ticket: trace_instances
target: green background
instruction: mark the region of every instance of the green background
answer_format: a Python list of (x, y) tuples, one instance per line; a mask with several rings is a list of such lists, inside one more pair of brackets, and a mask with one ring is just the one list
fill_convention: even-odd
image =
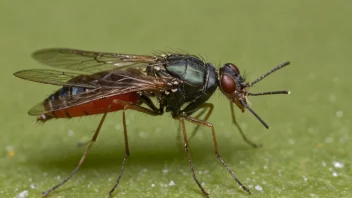
[[(288, 60), (292, 62), (290, 66), (274, 74), (251, 89), (254, 92), (288, 89), (292, 91), (292, 95), (254, 97), (249, 99), (253, 108), (272, 128), (267, 131), (249, 112), (241, 113), (236, 109), (238, 121), (252, 141), (264, 144), (264, 148), (254, 149), (245, 143), (232, 123), (227, 99), (218, 91), (210, 100), (216, 108), (209, 121), (215, 125), (221, 155), (224, 160), (251, 191), (251, 196), (242, 191), (214, 155), (210, 129), (202, 127), (189, 145), (197, 176), (211, 197), (352, 197), (351, 136), (351, 76), (352, 50), (351, 1), (320, 1), (316, 0), (276, 1), (206, 1), (89, 1), (85, 0), (43, 1), (34, 0), (30, 1), (2, 0), (0, 4), (0, 64), (1, 68), (0, 159), (0, 197), (13, 197), (25, 190), (29, 191), (29, 197), (40, 197), (40, 193), (56, 184), (73, 170), (84, 151), (84, 147), (77, 148), (76, 144), (91, 138), (101, 116), (51, 121), (43, 125), (33, 124), (35, 117), (27, 116), (27, 110), (58, 88), (16, 79), (12, 74), (18, 70), (34, 68), (46, 68), (30, 59), (30, 53), (37, 49), (49, 47), (67, 47), (91, 50), (144, 54), (150, 54), (157, 50), (182, 50), (201, 55), (218, 67), (227, 62), (234, 62), (251, 81), (281, 62)], [(203, 197), (192, 178), (185, 153), (176, 138), (178, 124), (169, 114), (159, 117), (152, 117), (128, 110), (127, 115), (131, 154), (115, 197)], [(97, 142), (93, 147), (82, 168), (72, 179), (49, 197), (105, 197), (118, 176), (124, 153), (121, 112), (109, 114)], [(188, 123), (187, 126), (190, 132), (194, 126)], [(256, 185), (262, 187), (261, 191), (256, 189)], [(175, 186), (169, 186), (170, 181), (174, 182)]]

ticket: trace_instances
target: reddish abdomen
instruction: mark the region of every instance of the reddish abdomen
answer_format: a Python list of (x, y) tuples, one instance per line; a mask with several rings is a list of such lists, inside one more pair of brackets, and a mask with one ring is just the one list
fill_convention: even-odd
[[(45, 116), (53, 118), (65, 118), (78, 117), (97, 114), (100, 114), (108, 112), (112, 112), (120, 110), (121, 110), (125, 107), (122, 105), (113, 103), (113, 100), (118, 99), (118, 100), (122, 100), (133, 104), (138, 104), (138, 101), (139, 102), (137, 93), (133, 92), (131, 93), (123, 94), (101, 99), (96, 100), (86, 103), (72, 107), (56, 111), (46, 113)], [(109, 110), (108, 111), (109, 104), (110, 106)]]

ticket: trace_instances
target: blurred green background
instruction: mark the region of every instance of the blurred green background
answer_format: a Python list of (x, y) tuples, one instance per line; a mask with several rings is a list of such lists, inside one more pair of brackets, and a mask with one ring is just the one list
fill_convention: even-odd
[[(313, 0), (281, 1), (277, 0), (261, 1), (186, 1), (90, 1), (84, 0), (68, 1), (25, 1), (1, 0), (0, 7), (1, 98), (0, 179), (0, 197), (14, 197), (27, 190), (29, 197), (39, 197), (41, 192), (53, 186), (70, 173), (78, 162), (85, 148), (75, 144), (90, 139), (101, 116), (52, 121), (43, 125), (33, 124), (35, 118), (27, 115), (28, 110), (58, 88), (53, 86), (34, 83), (15, 78), (12, 74), (19, 70), (34, 68), (46, 68), (30, 59), (30, 53), (37, 49), (49, 47), (67, 47), (103, 51), (143, 54), (150, 54), (157, 50), (181, 49), (204, 57), (218, 67), (227, 62), (234, 62), (252, 80), (283, 61), (290, 60), (292, 64), (256, 85), (253, 92), (287, 89), (292, 91), (292, 95), (268, 96), (249, 98), (253, 108), (272, 128), (267, 130), (248, 112), (235, 111), (239, 122), (252, 141), (264, 144), (263, 148), (255, 149), (246, 144), (232, 124), (227, 99), (218, 91), (211, 99), (216, 108), (210, 120), (215, 126), (221, 155), (224, 160), (251, 191), (251, 196), (242, 191), (214, 155), (210, 129), (202, 127), (189, 145), (197, 176), (212, 197), (352, 197), (351, 106), (352, 38), (351, 14), (352, 1), (323, 1)], [(128, 161), (120, 184), (115, 192), (115, 197), (203, 197), (191, 176), (186, 155), (176, 138), (178, 123), (168, 114), (157, 118), (129, 111), (127, 117), (131, 156)], [(71, 180), (49, 197), (105, 197), (118, 176), (124, 153), (121, 112), (109, 114), (97, 142), (93, 147), (81, 169)], [(187, 124), (189, 131), (193, 128), (193, 124)]]

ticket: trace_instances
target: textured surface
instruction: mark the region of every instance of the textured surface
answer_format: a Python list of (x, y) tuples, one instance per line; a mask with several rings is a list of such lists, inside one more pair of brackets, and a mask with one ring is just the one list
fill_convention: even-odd
[[(0, 151), (0, 197), (13, 197), (28, 189), (28, 197), (39, 197), (41, 192), (56, 184), (73, 170), (84, 150), (76, 147), (76, 143), (88, 140), (99, 122), (100, 115), (79, 119), (51, 121), (43, 125), (32, 124), (35, 118), (27, 115), (27, 110), (58, 88), (16, 79), (12, 74), (20, 69), (45, 68), (30, 58), (30, 53), (37, 49), (48, 47), (69, 47), (94, 50), (143, 54), (149, 54), (159, 50), (182, 50), (201, 55), (218, 67), (225, 62), (233, 62), (252, 80), (283, 61), (290, 60), (293, 64), (256, 85), (252, 92), (287, 89), (292, 91), (291, 95), (258, 97), (250, 99), (252, 106), (272, 128), (267, 131), (248, 111), (243, 114), (237, 111), (238, 121), (252, 140), (263, 144), (264, 148), (254, 149), (243, 142), (239, 134), (231, 123), (228, 101), (218, 91), (211, 99), (216, 108), (210, 120), (216, 127), (220, 153), (227, 163), (253, 193), (249, 196), (240, 189), (214, 155), (210, 130), (202, 127), (191, 142), (190, 149), (197, 175), (205, 188), (213, 197), (352, 197), (351, 140), (351, 96), (352, 28), (350, 24), (352, 3), (348, 1), (288, 1), (266, 1), (261, 3), (233, 1), (218, 1), (209, 5), (203, 1), (144, 1), (140, 4), (136, 1), (63, 1), (58, 2), (2, 0), (0, 4), (1, 26), (0, 46), (1, 84), (0, 122), (1, 126)], [(202, 197), (190, 173), (186, 155), (176, 139), (178, 123), (167, 116), (155, 118), (129, 111), (127, 115), (131, 155), (126, 166), (125, 173), (115, 194), (116, 197)], [(51, 197), (105, 197), (117, 178), (124, 152), (121, 119), (121, 113), (109, 114), (98, 139), (82, 168), (68, 183), (51, 195)], [(190, 132), (193, 124), (186, 124)]]

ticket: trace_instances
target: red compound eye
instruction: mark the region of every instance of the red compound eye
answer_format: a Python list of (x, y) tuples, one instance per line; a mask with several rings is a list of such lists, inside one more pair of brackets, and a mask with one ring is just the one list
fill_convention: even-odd
[(225, 94), (230, 94), (234, 93), (234, 92), (236, 89), (236, 83), (232, 77), (226, 74), (222, 76), (220, 82), (221, 88), (224, 93), (225, 91)]
[(227, 66), (234, 70), (237, 74), (240, 74), (240, 72), (237, 66), (231, 63), (228, 63)]

